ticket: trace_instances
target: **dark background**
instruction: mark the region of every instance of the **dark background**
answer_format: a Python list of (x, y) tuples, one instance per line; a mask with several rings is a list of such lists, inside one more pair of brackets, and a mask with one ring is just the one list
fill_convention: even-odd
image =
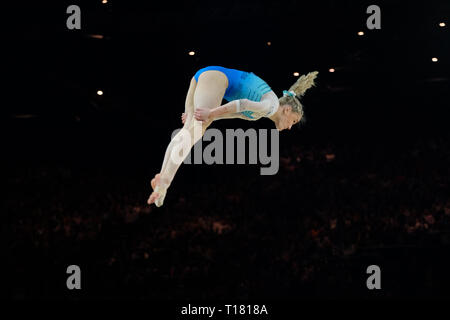
[[(3, 181), (8, 185), (4, 204), (7, 265), (10, 269), (8, 293), (13, 298), (64, 298), (123, 297), (156, 299), (189, 298), (408, 297), (448, 297), (448, 256), (450, 228), (448, 115), (449, 99), (449, 26), (450, 4), (443, 1), (233, 1), (200, 1), (177, 4), (172, 2), (62, 1), (57, 4), (23, 3), (5, 11), (12, 17), (7, 30), (13, 44), (4, 49), (13, 56), (7, 60), (8, 84), (2, 110)], [(161, 208), (146, 206), (150, 179), (159, 171), (172, 131), (182, 126), (180, 119), (191, 77), (200, 67), (218, 65), (257, 73), (279, 95), (297, 79), (292, 72), (319, 71), (316, 87), (308, 91), (303, 100), (306, 122), (299, 128), (280, 133), (281, 169), (276, 176), (260, 176), (258, 165), (182, 165)], [(82, 293), (69, 292), (65, 287), (65, 268), (70, 264), (80, 264), (84, 275)], [(382, 290), (375, 293), (365, 289), (366, 267), (377, 263), (383, 271)], [(253, 122), (236, 119), (213, 123), (215, 128), (274, 128), (268, 118)], [(66, 7), (72, 3), (81, 7), (81, 30), (66, 29)], [(381, 30), (366, 29), (366, 8), (373, 3), (381, 7)], [(228, 226), (223, 233), (217, 230), (217, 223)], [(325, 159), (332, 153), (336, 160)]]

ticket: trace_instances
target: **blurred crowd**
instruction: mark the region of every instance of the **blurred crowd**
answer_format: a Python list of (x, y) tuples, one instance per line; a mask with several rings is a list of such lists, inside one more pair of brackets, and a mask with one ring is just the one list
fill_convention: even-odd
[(86, 168), (60, 164), (17, 168), (6, 173), (8, 189), (2, 212), (7, 212), (5, 243), (8, 251), (10, 295), (16, 298), (40, 297), (44, 298), (72, 296), (65, 288), (66, 266), (73, 264), (79, 265), (83, 273), (83, 297), (95, 298), (108, 297), (159, 299), (196, 298), (204, 299), (247, 298), (280, 298), (338, 296), (361, 296), (373, 294), (366, 289), (367, 265), (378, 264), (384, 273), (383, 283), (384, 293), (389, 296), (446, 295), (445, 287), (450, 284), (450, 278), (444, 270), (450, 265), (447, 254), (450, 244), (450, 213), (449, 180), (450, 146), (444, 138), (422, 138), (410, 144), (391, 148), (384, 146), (365, 148), (349, 145), (287, 145), (281, 150), (280, 171), (274, 176), (260, 176), (258, 166), (242, 166), (181, 168), (161, 208), (151, 207), (145, 203), (150, 193), (149, 181), (155, 172), (117, 170), (118, 166)]

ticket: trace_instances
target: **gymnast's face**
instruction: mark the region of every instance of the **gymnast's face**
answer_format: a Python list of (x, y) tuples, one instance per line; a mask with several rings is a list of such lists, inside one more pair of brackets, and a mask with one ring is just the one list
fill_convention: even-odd
[(282, 105), (281, 108), (281, 114), (279, 118), (279, 120), (276, 124), (277, 129), (280, 131), (285, 129), (289, 129), (290, 130), (293, 125), (297, 123), (301, 120), (301, 115), (298, 113), (293, 111), (292, 107), (289, 105)]

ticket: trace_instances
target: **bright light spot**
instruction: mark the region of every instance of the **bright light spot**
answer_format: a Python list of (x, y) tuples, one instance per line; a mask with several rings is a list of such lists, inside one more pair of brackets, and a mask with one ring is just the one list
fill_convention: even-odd
[(443, 22), (442, 22), (440, 23), (439, 24), (440, 27), (444, 27), (447, 25)]
[(97, 93), (97, 95), (101, 96), (102, 94), (103, 96), (103, 91), (102, 90), (98, 90)]
[(195, 53), (194, 51), (190, 51), (189, 54), (190, 55), (192, 56), (196, 54)]
[(300, 75), (298, 72), (294, 72), (293, 75), (297, 77)]
[(103, 39), (104, 37), (103, 35), (99, 34), (92, 34), (88, 35), (90, 38), (97, 39)]
[(438, 58), (434, 57), (432, 59), (433, 62), (437, 62), (438, 60)]
[(102, 0), (102, 3), (105, 4), (109, 1), (106, 0)]
[(270, 46), (271, 44), (270, 40), (269, 42), (268, 40), (267, 45)]
[(336, 71), (335, 70), (334, 68), (330, 68), (329, 71), (330, 72), (332, 73)]
[(362, 31), (358, 32), (359, 37), (360, 36), (363, 36), (365, 34), (363, 33), (365, 32)]

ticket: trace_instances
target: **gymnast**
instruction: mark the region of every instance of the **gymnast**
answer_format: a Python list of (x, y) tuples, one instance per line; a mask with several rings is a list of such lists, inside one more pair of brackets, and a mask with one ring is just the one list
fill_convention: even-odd
[[(148, 204), (154, 204), (158, 207), (162, 206), (168, 188), (173, 180), (181, 162), (173, 160), (171, 156), (173, 151), (179, 149), (179, 144), (183, 142), (180, 136), (184, 133), (189, 133), (190, 148), (200, 139), (213, 121), (220, 119), (239, 118), (247, 120), (257, 120), (263, 117), (267, 117), (273, 121), (277, 130), (291, 129), (293, 125), (301, 121), (303, 117), (303, 107), (299, 99), (313, 85), (318, 73), (317, 71), (302, 75), (288, 90), (284, 90), (282, 98), (278, 98), (266, 82), (252, 72), (243, 71), (216, 66), (210, 66), (198, 70), (192, 78), (185, 102), (185, 111), (180, 118), (184, 126), (171, 141), (166, 150), (164, 159), (160, 173), (156, 174), (151, 183), (153, 191), (148, 200)], [(222, 99), (228, 100), (227, 104), (221, 105)], [(188, 153), (182, 156), (187, 158)]]

